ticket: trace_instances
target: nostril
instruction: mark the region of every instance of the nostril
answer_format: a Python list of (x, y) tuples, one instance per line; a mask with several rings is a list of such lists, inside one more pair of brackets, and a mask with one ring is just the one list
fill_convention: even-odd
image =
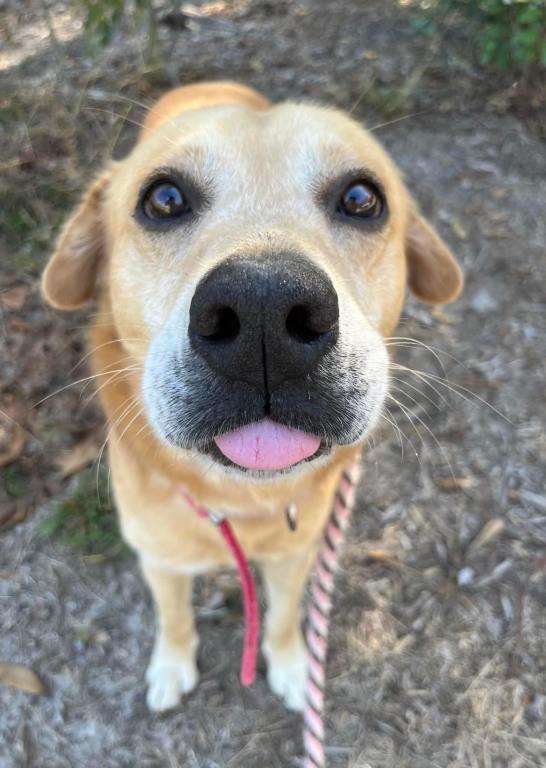
[(240, 322), (237, 314), (231, 307), (225, 306), (217, 307), (213, 312), (208, 313), (207, 321), (201, 324), (200, 335), (212, 342), (229, 342), (236, 339), (240, 330)]
[(305, 343), (311, 343), (322, 337), (330, 328), (323, 329), (320, 323), (315, 322), (318, 319), (313, 317), (312, 313), (308, 307), (303, 305), (296, 305), (290, 311), (286, 319), (286, 328), (288, 335), (298, 342)]

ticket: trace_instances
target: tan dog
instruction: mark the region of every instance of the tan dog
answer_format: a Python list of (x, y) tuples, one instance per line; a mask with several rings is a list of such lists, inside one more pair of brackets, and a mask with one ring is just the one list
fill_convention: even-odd
[[(197, 684), (196, 638), (191, 607), (192, 575), (232, 563), (227, 547), (210, 521), (198, 518), (181, 496), (181, 486), (201, 504), (229, 515), (246, 555), (261, 565), (268, 601), (264, 645), (270, 686), (291, 708), (302, 708), (306, 658), (299, 625), (300, 601), (342, 467), (354, 457), (381, 414), (388, 386), (389, 362), (384, 340), (398, 322), (407, 282), (418, 297), (433, 304), (451, 302), (462, 289), (462, 273), (448, 249), (418, 213), (392, 161), (370, 134), (340, 111), (295, 103), (272, 105), (253, 90), (231, 83), (207, 83), (177, 89), (164, 96), (149, 113), (138, 144), (125, 160), (110, 164), (92, 183), (81, 204), (64, 229), (43, 278), (43, 295), (54, 308), (73, 309), (95, 296), (100, 308), (91, 329), (92, 359), (110, 429), (110, 463), (123, 534), (137, 552), (157, 606), (159, 630), (148, 674), (148, 706), (157, 711), (172, 707)], [(298, 530), (289, 531), (284, 513), (290, 504), (298, 508)]]

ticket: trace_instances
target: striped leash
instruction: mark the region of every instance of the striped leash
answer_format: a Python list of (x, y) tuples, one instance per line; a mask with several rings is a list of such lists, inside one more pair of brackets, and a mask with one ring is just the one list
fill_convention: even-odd
[(343, 472), (335, 497), (331, 515), (324, 533), (322, 544), (318, 554), (312, 579), (306, 636), (309, 654), (309, 663), (304, 714), (304, 768), (325, 768), (324, 731), (325, 689), (325, 672), (332, 601), (335, 585), (335, 575), (339, 567), (340, 556), (352, 515), (356, 490), (360, 475), (360, 466), (356, 461), (350, 468)]

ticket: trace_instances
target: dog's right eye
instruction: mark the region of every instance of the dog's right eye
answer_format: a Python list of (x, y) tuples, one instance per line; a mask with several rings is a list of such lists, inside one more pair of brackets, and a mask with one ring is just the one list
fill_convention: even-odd
[(142, 200), (141, 206), (143, 212), (148, 219), (155, 220), (175, 219), (185, 215), (191, 213), (191, 207), (187, 198), (178, 186), (174, 183), (170, 181), (158, 181), (151, 185), (145, 193)]

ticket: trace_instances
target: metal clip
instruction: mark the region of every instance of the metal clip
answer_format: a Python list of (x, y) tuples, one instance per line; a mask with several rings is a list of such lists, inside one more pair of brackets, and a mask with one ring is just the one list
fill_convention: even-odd
[(214, 525), (219, 525), (225, 518), (225, 517), (222, 513), (211, 511), (213, 510), (208, 510), (208, 516), (211, 521)]
[(289, 529), (293, 532), (297, 530), (297, 516), (298, 510), (296, 504), (292, 503), (286, 508), (286, 518)]

